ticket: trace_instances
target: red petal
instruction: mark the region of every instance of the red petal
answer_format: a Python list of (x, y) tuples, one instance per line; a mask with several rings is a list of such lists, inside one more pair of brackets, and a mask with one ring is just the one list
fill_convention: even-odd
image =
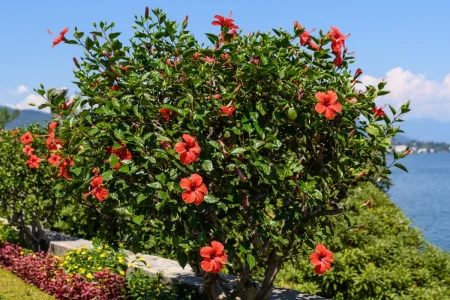
[(213, 250), (213, 248), (209, 246), (204, 246), (206, 247), (201, 248), (200, 253), (201, 256), (205, 258), (210, 258)]
[(337, 103), (330, 105), (327, 107), (335, 111), (336, 112), (341, 112), (342, 110), (341, 104), (340, 103)]
[(211, 244), (214, 252), (214, 256), (217, 256), (223, 253), (224, 249), (224, 247), (222, 243), (216, 241), (212, 241)]
[(227, 255), (224, 253), (223, 253), (220, 255), (215, 257), (215, 260), (219, 261), (220, 263), (225, 264), (227, 263)]
[(198, 206), (199, 205), (203, 202), (204, 198), (204, 194), (200, 192), (196, 191), (192, 193), (195, 195), (195, 200), (194, 204)]
[(204, 194), (208, 194), (208, 190), (205, 184), (202, 184), (200, 187), (196, 188), (196, 190)]
[(321, 102), (320, 102), (316, 104), (315, 108), (316, 112), (323, 114), (327, 109), (327, 107)]
[(331, 109), (327, 108), (324, 114), (327, 119), (330, 120), (334, 118), (336, 113)]
[(205, 258), (201, 263), (201, 268), (205, 271), (207, 272), (211, 272), (213, 270), (214, 266), (214, 264), (212, 260), (208, 258)]
[(193, 174), (191, 175), (193, 186), (196, 188), (200, 187), (202, 184), (202, 177), (200, 175), (196, 174)]
[(106, 188), (100, 187), (95, 191), (97, 192), (94, 192), (95, 197), (100, 201), (104, 201), (108, 196), (108, 190)]
[(213, 269), (209, 272), (214, 273), (219, 273), (222, 267), (222, 264), (219, 262), (213, 259), (212, 261), (213, 265)]
[(190, 190), (192, 186), (192, 181), (188, 178), (182, 178), (180, 182), (180, 186), (182, 189), (186, 189)]
[(60, 33), (61, 36), (65, 35), (68, 31), (70, 29), (67, 27), (63, 29)]
[(182, 137), (186, 142), (187, 145), (190, 146), (194, 144), (195, 142), (195, 138), (187, 134), (183, 134)]
[(186, 152), (186, 143), (182, 142), (178, 142), (175, 146), (174, 149), (177, 153), (181, 154), (185, 152)]
[(323, 253), (327, 251), (327, 249), (323, 244), (319, 244), (315, 246), (317, 247), (315, 248), (318, 253)]
[(333, 104), (337, 101), (338, 97), (337, 94), (333, 91), (329, 90), (327, 94), (328, 95), (329, 103), (329, 104)]
[(320, 265), (316, 265), (314, 269), (317, 274), (322, 274), (326, 272), (326, 267), (322, 264), (318, 264)]
[(196, 196), (195, 192), (191, 191), (186, 191), (182, 193), (182, 198), (185, 203), (192, 203), (196, 201)]
[(319, 259), (319, 254), (317, 252), (313, 252), (315, 253), (310, 254), (310, 260), (311, 264), (315, 265), (319, 265), (321, 263)]
[(323, 92), (317, 92), (315, 95), (316, 99), (317, 99), (321, 101), (325, 101), (326, 97), (327, 99), (327, 94)]

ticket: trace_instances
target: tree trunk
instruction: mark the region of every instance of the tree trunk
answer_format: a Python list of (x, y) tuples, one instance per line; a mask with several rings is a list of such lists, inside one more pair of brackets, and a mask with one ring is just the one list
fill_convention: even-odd
[(274, 248), (270, 254), (268, 261), (268, 266), (265, 272), (264, 279), (260, 288), (259, 288), (256, 300), (263, 300), (267, 299), (271, 292), (273, 288), (273, 284), (276, 277), (281, 267), (282, 263), (282, 257), (278, 256)]

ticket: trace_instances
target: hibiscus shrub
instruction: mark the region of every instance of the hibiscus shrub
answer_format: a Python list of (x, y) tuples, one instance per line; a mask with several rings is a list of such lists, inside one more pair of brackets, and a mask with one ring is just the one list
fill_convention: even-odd
[[(57, 123), (51, 123), (49, 129), (42, 129), (40, 124), (31, 125), (25, 130), (21, 129), (0, 131), (0, 176), (0, 205), (2, 212), (2, 216), (6, 217), (11, 225), (17, 226), (27, 247), (36, 251), (46, 248), (47, 242), (43, 226), (49, 227), (59, 216), (59, 209), (61, 205), (62, 195), (54, 188), (63, 183), (58, 180), (58, 167), (62, 156), (58, 155), (61, 145), (61, 141), (54, 137)], [(31, 224), (31, 229), (26, 226)]]
[[(387, 93), (384, 81), (359, 91), (354, 88), (362, 71), (350, 72), (349, 65), (355, 61), (345, 46), (347, 36), (332, 26), (330, 32), (313, 36), (296, 21), (291, 31), (273, 29), (270, 33), (254, 32), (244, 36), (230, 17), (215, 16), (215, 33), (206, 33), (211, 45), (200, 44), (187, 29), (187, 16), (180, 26), (159, 9), (152, 10), (152, 16), (147, 8), (143, 17), (136, 17), (134, 38), (126, 45), (120, 42), (113, 23), (100, 22), (89, 35), (75, 29), (73, 40), (67, 40), (65, 29), (52, 43), (78, 44), (86, 51), (81, 59), (74, 58), (76, 83), (82, 94), (68, 102), (62, 97), (54, 97), (41, 107), (49, 107), (62, 118), (59, 137), (64, 143), (62, 150), (73, 164), (64, 169), (74, 178), (67, 183), (67, 192), (81, 196), (79, 202), (92, 212), (90, 223), (101, 238), (111, 243), (125, 242), (131, 249), (176, 256), (183, 268), (188, 262), (196, 273), (204, 277), (204, 294), (213, 300), (227, 291), (221, 287), (218, 272), (222, 270), (240, 276), (236, 294), (243, 299), (265, 299), (272, 289), (273, 281), (281, 266), (288, 261), (310, 258), (318, 274), (331, 269), (333, 254), (326, 247), (336, 225), (346, 221), (345, 211), (353, 208), (341, 205), (350, 187), (365, 181), (374, 182), (390, 173), (386, 163), (386, 153), (391, 147), (389, 139), (401, 131), (394, 126), (409, 109), (407, 103), (397, 111), (391, 107), (391, 117), (375, 105), (374, 99)], [(266, 270), (260, 286), (252, 279), (255, 266)], [(315, 246), (318, 252), (310, 256), (302, 250), (304, 245)], [(45, 97), (46, 90), (42, 86), (37, 92)], [(403, 168), (397, 161), (402, 155), (395, 157), (395, 166)]]

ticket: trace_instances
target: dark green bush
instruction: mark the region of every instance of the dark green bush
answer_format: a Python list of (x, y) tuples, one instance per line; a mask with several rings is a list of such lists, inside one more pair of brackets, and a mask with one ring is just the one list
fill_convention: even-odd
[[(276, 284), (280, 286), (287, 287), (334, 299), (450, 299), (450, 254), (436, 247), (429, 245), (425, 240), (420, 230), (410, 226), (411, 222), (397, 206), (382, 192), (372, 185), (364, 185), (353, 190), (345, 202), (345, 206), (355, 206), (360, 207), (359, 212), (349, 214), (349, 220), (353, 227), (341, 222), (336, 231), (336, 237), (330, 241), (329, 248), (335, 254), (335, 263), (332, 270), (320, 277), (312, 272), (313, 267), (306, 260), (300, 261), (298, 265), (286, 264), (278, 276)], [(360, 206), (368, 200), (372, 201), (365, 206)]]

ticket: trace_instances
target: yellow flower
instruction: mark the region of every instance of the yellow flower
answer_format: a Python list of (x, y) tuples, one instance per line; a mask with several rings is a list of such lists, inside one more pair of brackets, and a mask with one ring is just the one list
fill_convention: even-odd
[(123, 248), (124, 247), (123, 243), (119, 243), (119, 247)]
[(25, 253), (22, 251), (21, 250), (20, 255), (23, 255)]
[(105, 256), (105, 254), (103, 253), (99, 256), (102, 258), (106, 257)]
[(102, 267), (100, 266), (96, 269), (98, 270), (102, 270)]
[(146, 265), (147, 268), (151, 268), (151, 265), (149, 264)]
[(106, 249), (110, 248), (109, 247), (108, 244), (105, 244), (104, 247)]
[(77, 250), (77, 252), (75, 253), (80, 254), (81, 252), (81, 250)]
[(89, 262), (92, 258), (90, 255), (88, 258), (88, 260)]
[(119, 261), (119, 264), (123, 264), (124, 263), (123, 259), (119, 259), (118, 263)]
[(80, 266), (76, 265), (75, 264), (74, 269), (78, 269), (79, 267)]
[(93, 278), (92, 274), (90, 273), (89, 272), (86, 276), (86, 278), (91, 279)]
[(70, 278), (66, 278), (66, 281), (69, 282), (70, 282)]
[(135, 266), (134, 265), (133, 263), (129, 263), (128, 266), (129, 267), (131, 268)]
[(80, 254), (85, 255), (88, 253), (84, 251)]
[(121, 270), (120, 272), (119, 270), (120, 275), (123, 276), (125, 275), (125, 272)]
[(144, 257), (140, 257), (140, 261), (145, 261), (145, 258)]
[(87, 250), (89, 248), (86, 246), (82, 246), (81, 249), (83, 249)]
[(80, 270), (81, 274), (84, 274), (86, 272), (84, 271), (86, 270), (82, 269)]

